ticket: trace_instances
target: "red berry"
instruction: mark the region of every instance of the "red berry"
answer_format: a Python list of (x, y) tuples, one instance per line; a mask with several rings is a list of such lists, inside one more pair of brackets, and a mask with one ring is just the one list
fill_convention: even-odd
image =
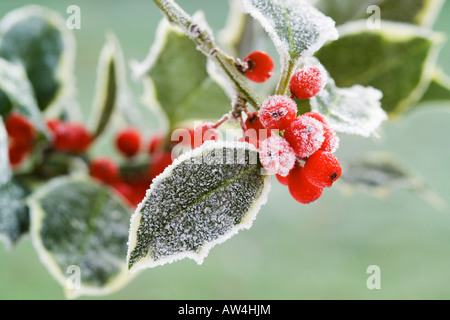
[(6, 119), (5, 124), (5, 128), (10, 138), (17, 141), (23, 145), (31, 145), (35, 137), (35, 130), (32, 124), (25, 118), (21, 115), (16, 113), (11, 113)]
[(324, 141), (320, 149), (319, 150), (327, 151), (330, 152), (334, 153), (337, 149), (339, 146), (339, 139), (335, 132), (330, 126), (328, 122), (324, 116), (319, 113), (315, 112), (309, 112), (302, 115), (304, 116), (308, 116), (313, 118), (319, 121), (323, 124), (324, 134)]
[(310, 117), (306, 116), (301, 116), (294, 120), (291, 124), (284, 132), (284, 137), (291, 145), (295, 152), (297, 156), (303, 159), (308, 157), (321, 148), (324, 138), (324, 132), (322, 123)]
[(245, 130), (243, 140), (254, 145), (257, 148), (259, 148), (259, 143), (264, 140), (271, 136), (271, 131), (266, 129), (261, 122), (258, 115), (258, 111), (247, 113), (247, 118), (245, 122)]
[(259, 111), (259, 117), (262, 124), (266, 129), (273, 130), (271, 129), (279, 130), (283, 130), (289, 126), (292, 121), (296, 118), (297, 110), (297, 106), (295, 102), (290, 98), (286, 96), (280, 95), (275, 95), (269, 97), (264, 101), (260, 110)]
[(107, 184), (110, 184), (118, 180), (119, 175), (119, 169), (116, 163), (112, 159), (106, 158), (99, 158), (92, 161), (90, 165), (90, 175), (94, 178), (98, 180)]
[(302, 99), (309, 99), (313, 97), (319, 93), (325, 85), (326, 81), (326, 77), (324, 73), (319, 70), (319, 68), (312, 66), (305, 66), (294, 74), (290, 80), (289, 87), (291, 91), (297, 98)]
[(297, 201), (303, 204), (307, 204), (312, 202), (318, 199), (322, 195), (323, 189), (314, 185), (310, 183), (306, 177), (304, 167), (295, 167), (289, 175), (288, 183), (289, 191), (292, 197)]
[(220, 136), (220, 132), (215, 127), (214, 129), (214, 124), (211, 122), (206, 122), (196, 127), (193, 132), (193, 136), (191, 142), (192, 149), (194, 149), (201, 146), (206, 141), (211, 140), (215, 141), (219, 140)]
[(71, 124), (70, 127), (72, 131), (74, 131), (77, 138), (77, 142), (74, 145), (71, 151), (79, 154), (83, 153), (87, 150), (90, 145), (92, 141), (92, 137), (90, 133), (88, 132), (84, 126), (77, 124)]
[(30, 151), (30, 146), (26, 145), (23, 144), (19, 142), (14, 141), (9, 145), (8, 149), (9, 153), (9, 161), (11, 165), (11, 166), (15, 167), (19, 165), (23, 162)]
[(149, 154), (153, 154), (159, 150), (160, 150), (163, 148), (164, 142), (165, 137), (163, 135), (159, 134), (155, 134), (151, 139), (149, 143), (148, 150)]
[(283, 138), (277, 135), (275, 135), (261, 142), (259, 155), (262, 166), (270, 173), (279, 175), (284, 177), (288, 175), (290, 171), (295, 165), (296, 159), (294, 151), (288, 142)]
[(342, 170), (339, 163), (338, 159), (330, 152), (318, 151), (312, 155), (308, 158), (304, 167), (305, 175), (308, 180), (311, 183), (319, 187), (331, 187), (332, 185), (341, 175)]
[(288, 186), (289, 176), (288, 174), (286, 177), (283, 177), (277, 174), (276, 177), (280, 184), (285, 185), (283, 186)]
[(134, 208), (135, 207), (139, 204), (144, 197), (140, 198), (140, 200), (139, 200), (133, 187), (133, 186), (127, 183), (122, 181), (118, 181), (113, 184), (112, 187), (126, 200), (130, 207)]
[(141, 145), (141, 137), (140, 132), (133, 128), (128, 128), (119, 132), (116, 137), (116, 142), (115, 140), (117, 150), (124, 156), (128, 158), (135, 156), (139, 152)]
[(168, 166), (172, 164), (173, 160), (172, 157), (172, 153), (168, 151), (164, 152), (157, 152), (157, 153), (153, 155), (152, 162), (150, 166), (150, 176), (152, 179), (155, 178), (165, 170)]
[(55, 149), (61, 151), (66, 152), (81, 153), (85, 152), (91, 143), (92, 139), (90, 133), (86, 130), (84, 126), (75, 123), (61, 122), (54, 121), (56, 122), (46, 123), (53, 132), (54, 136), (53, 145)]
[(256, 51), (249, 54), (244, 60), (248, 64), (248, 68), (246, 72), (246, 75), (248, 79), (254, 82), (261, 83), (266, 81), (272, 76), (274, 68), (274, 64), (272, 58), (267, 53), (260, 51)]

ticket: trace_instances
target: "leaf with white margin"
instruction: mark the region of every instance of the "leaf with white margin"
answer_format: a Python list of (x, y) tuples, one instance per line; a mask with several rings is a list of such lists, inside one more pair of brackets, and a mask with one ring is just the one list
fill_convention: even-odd
[(15, 64), (1, 58), (0, 59), (0, 90), (5, 95), (7, 99), (3, 100), (3, 102), (12, 104), (12, 107), (30, 121), (37, 130), (45, 136), (48, 136), (47, 129), (41, 114), (34, 95), (33, 89), (28, 79), (26, 72), (21, 64)]
[[(156, 39), (150, 50), (149, 56), (141, 63), (133, 62), (132, 67), (135, 78), (143, 81), (145, 91), (143, 97), (143, 102), (147, 105), (153, 107), (167, 119), (169, 129), (173, 129), (181, 122), (194, 119), (217, 119), (230, 110), (231, 106), (231, 100), (222, 86), (222, 82), (217, 80), (222, 76), (207, 66), (207, 58), (197, 47), (190, 37), (179, 28), (172, 25), (164, 18), (160, 23), (157, 30)], [(198, 12), (193, 18), (200, 24), (204, 25), (202, 12)]]
[(350, 134), (360, 135), (364, 137), (368, 137), (376, 132), (383, 121), (387, 120), (387, 115), (381, 107), (381, 103), (382, 93), (378, 90), (371, 87), (365, 87), (358, 85), (348, 88), (338, 88), (332, 78), (328, 76), (328, 82), (319, 94), (310, 99), (311, 106), (311, 110), (325, 115), (331, 126), (335, 131)]
[(16, 180), (11, 180), (8, 182), (0, 185), (0, 238), (4, 243), (7, 249), (11, 249), (18, 241), (29, 229), (29, 211), (25, 201), (25, 197), (28, 196), (28, 191), (20, 184)]
[[(42, 262), (47, 268), (52, 276), (63, 286), (67, 298), (75, 298), (81, 295), (101, 295), (108, 294), (121, 288), (129, 282), (130, 278), (127, 274), (126, 260), (129, 218), (130, 214), (127, 208), (111, 190), (83, 177), (64, 177), (54, 179), (37, 189), (28, 199), (31, 217), (31, 232), (32, 241)], [(77, 286), (76, 275), (73, 271), (79, 269), (79, 287)]]
[(228, 239), (242, 229), (249, 229), (260, 208), (267, 200), (267, 196), (270, 189), (270, 176), (261, 174), (262, 168), (258, 161), (258, 151), (249, 143), (216, 142), (208, 141), (202, 146), (182, 155), (160, 175), (154, 179), (145, 199), (138, 207), (131, 219), (128, 256), (128, 266), (131, 271), (158, 266), (185, 258), (190, 258), (201, 264), (212, 247)]
[(365, 19), (346, 23), (338, 28), (340, 36), (338, 40), (324, 46), (321, 50), (317, 52), (316, 56), (331, 75), (339, 87), (349, 87), (357, 84), (373, 87), (383, 92), (382, 105), (383, 109), (391, 116), (401, 115), (420, 100), (430, 84), (436, 66), (438, 55), (445, 38), (444, 34), (433, 31), (427, 28), (396, 22), (383, 21), (381, 29), (368, 29)]
[(372, 152), (359, 158), (353, 158), (349, 161), (341, 161), (343, 172), (341, 179), (342, 183), (339, 185), (345, 193), (360, 192), (365, 192), (373, 196), (385, 197), (391, 192), (396, 189), (405, 189), (410, 190), (421, 197), (432, 206), (438, 210), (443, 210), (448, 204), (433, 191), (421, 177), (393, 154), (386, 152)]
[(334, 21), (322, 13), (305, 0), (242, 0), (243, 11), (259, 21), (271, 38), (275, 45), (280, 56), (282, 67), (286, 68), (289, 63), (296, 62), (302, 57), (312, 56), (317, 51), (328, 41), (336, 40), (338, 36)]
[(119, 87), (124, 87), (125, 76), (124, 75), (125, 70), (122, 52), (118, 40), (114, 35), (110, 34), (107, 38), (106, 42), (100, 53), (97, 71), (97, 80), (95, 97), (91, 111), (89, 126), (95, 138), (101, 135), (106, 128), (113, 115), (118, 103)]
[(75, 58), (75, 40), (72, 32), (67, 28), (65, 19), (57, 12), (38, 5), (29, 5), (14, 10), (5, 15), (0, 24), (0, 57), (12, 62), (22, 64), (31, 83), (40, 110), (45, 110), (50, 106), (61, 107), (68, 99), (73, 97), (75, 90), (74, 72)]

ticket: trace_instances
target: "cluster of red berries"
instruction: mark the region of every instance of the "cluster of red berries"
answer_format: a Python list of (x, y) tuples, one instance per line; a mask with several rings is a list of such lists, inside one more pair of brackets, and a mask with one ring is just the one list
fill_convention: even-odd
[[(338, 160), (333, 154), (337, 148), (339, 141), (334, 131), (322, 115), (311, 111), (297, 117), (297, 105), (293, 98), (281, 95), (267, 97), (258, 113), (249, 113), (246, 123), (245, 140), (249, 139), (259, 150), (261, 164), (269, 173), (276, 174), (278, 180), (283, 184), (289, 186), (289, 190), (294, 199), (302, 203), (309, 203), (318, 199), (321, 195), (324, 188), (330, 187), (341, 176), (341, 168)], [(324, 77), (317, 67), (304, 67), (292, 76), (290, 83), (290, 90), (294, 97), (301, 99), (308, 99), (316, 95), (324, 86)], [(281, 134), (274, 134), (273, 130), (277, 131)], [(255, 132), (253, 138), (249, 132)], [(260, 133), (265, 133), (263, 137)]]
[(8, 136), (8, 140), (9, 160), (11, 166), (15, 167), (21, 164), (31, 152), (33, 148), (35, 137), (36, 139), (36, 132), (33, 126), (26, 118), (21, 115), (16, 113), (11, 113), (5, 120), (5, 128), (7, 132)]
[(132, 127), (121, 130), (115, 135), (115, 149), (126, 161), (131, 162), (141, 153), (147, 151), (149, 156), (151, 160), (143, 172), (138, 172), (132, 175), (123, 174), (119, 165), (115, 160), (109, 157), (101, 157), (93, 159), (90, 164), (90, 175), (97, 180), (111, 187), (124, 197), (127, 202), (133, 207), (137, 206), (143, 199), (154, 177), (160, 174), (173, 161), (171, 151), (165, 145), (165, 137), (161, 135), (157, 134), (152, 137), (148, 143), (147, 150), (145, 150), (144, 140), (140, 131)]
[(47, 120), (47, 126), (52, 134), (52, 147), (56, 150), (63, 152), (71, 153), (76, 154), (81, 154), (86, 152), (90, 146), (92, 142), (92, 136), (90, 132), (86, 129), (84, 125), (74, 122), (67, 122), (57, 119)]

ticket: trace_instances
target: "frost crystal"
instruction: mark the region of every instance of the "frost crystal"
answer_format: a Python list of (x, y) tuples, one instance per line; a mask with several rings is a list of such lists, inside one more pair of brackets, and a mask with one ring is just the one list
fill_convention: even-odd
[(301, 56), (311, 56), (324, 45), (327, 41), (338, 39), (338, 35), (334, 21), (320, 12), (305, 0), (242, 0), (243, 11), (258, 20), (272, 39), (281, 57), (282, 66), (286, 66), (290, 58), (296, 60)]
[(227, 143), (207, 141), (203, 146), (181, 156), (159, 176), (154, 181), (145, 199), (137, 209), (131, 220), (128, 257), (128, 267), (133, 270), (160, 265), (180, 259), (188, 257), (201, 263), (211, 247), (227, 239), (242, 228), (249, 228), (260, 207), (266, 200), (269, 187), (268, 178), (260, 173), (261, 168), (257, 161), (257, 150), (249, 143)]
[(273, 136), (261, 142), (260, 151), (260, 159), (263, 166), (267, 171), (273, 174), (277, 174), (283, 177), (286, 177), (294, 166), (295, 165), (296, 157), (293, 149), (287, 141), (283, 138), (279, 136)]
[(330, 125), (335, 131), (367, 137), (374, 134), (383, 121), (387, 120), (387, 116), (385, 112), (381, 107), (382, 92), (374, 88), (357, 85), (350, 88), (340, 88), (336, 87), (334, 80), (329, 78), (327, 85), (318, 95), (311, 99), (311, 107), (312, 111), (321, 113), (325, 115)]

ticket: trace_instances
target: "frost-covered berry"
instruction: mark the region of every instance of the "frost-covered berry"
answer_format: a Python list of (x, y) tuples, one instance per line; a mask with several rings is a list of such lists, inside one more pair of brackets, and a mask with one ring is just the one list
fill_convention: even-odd
[(259, 112), (259, 117), (261, 122), (266, 129), (273, 130), (283, 130), (289, 126), (292, 121), (296, 118), (297, 110), (297, 106), (295, 102), (290, 98), (286, 96), (280, 95), (269, 96), (269, 97), (265, 99)]
[(290, 80), (289, 86), (290, 90), (297, 98), (302, 99), (309, 99), (313, 97), (319, 93), (323, 88), (325, 86), (327, 77), (318, 67), (312, 66), (305, 66), (295, 73)]
[(32, 124), (25, 118), (21, 115), (16, 113), (12, 113), (6, 118), (5, 123), (5, 128), (9, 137), (14, 140), (19, 144), (24, 145), (31, 145), (35, 137), (36, 132)]
[(288, 186), (289, 177), (289, 173), (288, 175), (284, 177), (277, 174), (276, 177), (279, 183), (285, 186)]
[(322, 123), (317, 120), (307, 116), (300, 116), (292, 122), (290, 126), (286, 129), (284, 133), (284, 137), (290, 144), (294, 150), (297, 156), (303, 159), (308, 157), (320, 149), (325, 138), (324, 135), (324, 131)]
[(323, 188), (314, 185), (310, 183), (306, 177), (304, 167), (295, 167), (289, 175), (288, 184), (289, 191), (292, 197), (297, 201), (303, 204), (307, 204), (319, 199), (323, 192)]
[(287, 176), (291, 170), (295, 166), (296, 159), (294, 151), (288, 142), (283, 138), (279, 136), (275, 135), (260, 143), (259, 153), (260, 159), (262, 165), (268, 172), (273, 174), (277, 174), (283, 177)]
[(260, 51), (256, 51), (249, 54), (243, 61), (247, 63), (248, 67), (246, 71), (246, 75), (248, 79), (254, 82), (261, 83), (267, 81), (271, 77), (273, 73), (274, 65), (272, 58), (267, 53)]
[(302, 115), (304, 116), (308, 116), (313, 118), (319, 121), (323, 124), (324, 134), (324, 141), (320, 149), (321, 150), (330, 152), (334, 153), (338, 148), (339, 146), (339, 139), (335, 132), (331, 127), (325, 117), (319, 113), (315, 112), (308, 112)]
[(214, 127), (214, 123), (210, 122), (205, 122), (195, 128), (193, 132), (193, 136), (191, 140), (191, 145), (192, 149), (194, 149), (201, 146), (205, 142), (209, 140), (218, 141), (220, 137), (220, 133), (219, 130)]
[(119, 169), (117, 165), (113, 160), (109, 158), (104, 157), (102, 158), (98, 158), (93, 160), (90, 165), (90, 175), (94, 178), (98, 180), (107, 184), (110, 184), (118, 180), (119, 174)]
[(341, 176), (342, 169), (341, 168), (338, 159), (330, 152), (322, 151), (318, 151), (312, 155), (308, 158), (304, 167), (305, 175), (309, 182), (319, 187), (325, 188), (326, 187), (331, 187), (334, 182)]
[(124, 156), (128, 158), (134, 157), (139, 152), (141, 145), (141, 135), (139, 131), (133, 128), (126, 128), (118, 133), (115, 141), (117, 150)]

